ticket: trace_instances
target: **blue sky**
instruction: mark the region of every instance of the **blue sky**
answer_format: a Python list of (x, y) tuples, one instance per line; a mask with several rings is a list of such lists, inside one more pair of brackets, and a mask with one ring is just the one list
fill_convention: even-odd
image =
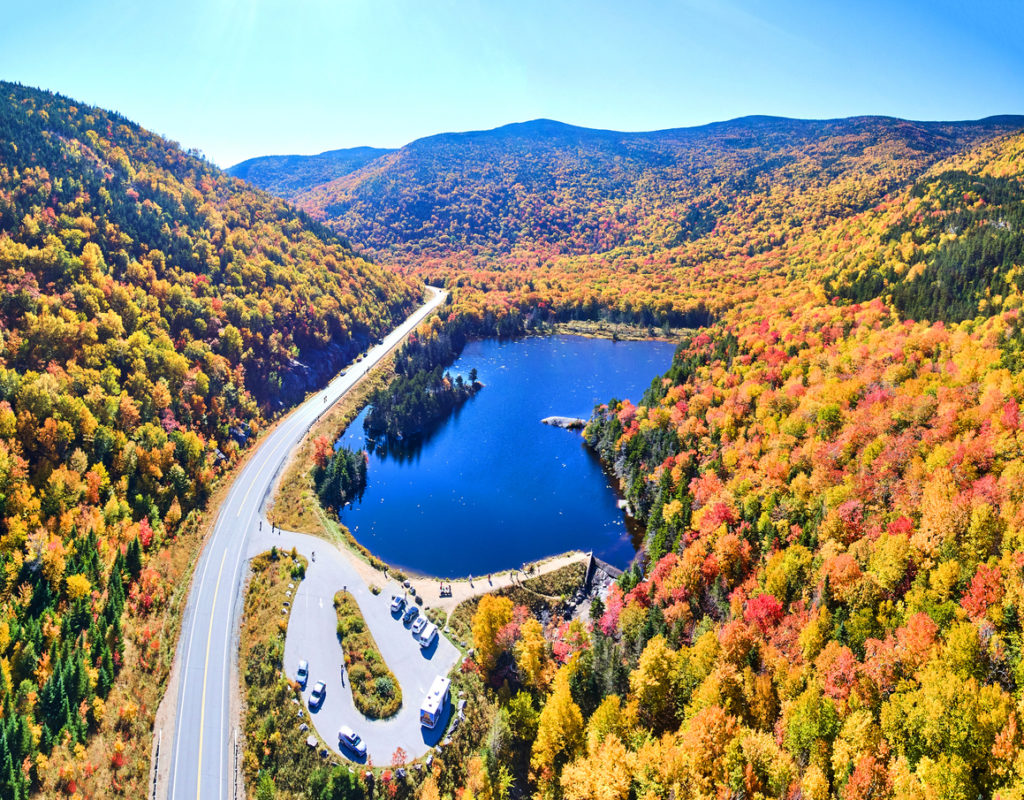
[(1024, 4), (1016, 0), (833, 1), (577, 0), (181, 0), (50, 0), (40, 3), (6, 0), (0, 32), (0, 78), (58, 91), (82, 101), (112, 109), (227, 166), (248, 157), (272, 153), (308, 153), (357, 145), (396, 146), (436, 132), (485, 128), (544, 116), (591, 127), (643, 130), (699, 124), (755, 113), (817, 118), (880, 113), (916, 119), (966, 119), (1001, 113), (1024, 113)]

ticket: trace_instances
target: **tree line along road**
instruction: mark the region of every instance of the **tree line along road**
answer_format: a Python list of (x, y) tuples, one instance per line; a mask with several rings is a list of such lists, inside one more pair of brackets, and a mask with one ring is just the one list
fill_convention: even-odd
[(315, 393), (277, 425), (259, 445), (229, 489), (195, 568), (176, 654), (176, 666), (179, 672), (173, 737), (162, 737), (161, 760), (169, 759), (167, 796), (171, 800), (232, 798), (235, 724), (229, 709), (232, 688), (238, 680), (235, 671), (244, 569), (249, 553), (250, 538), (257, 533), (267, 499), (282, 466), (315, 421), (411, 331), (446, 300), (447, 292), (434, 288), (434, 296), (412, 314), (345, 374), (335, 377), (323, 391)]

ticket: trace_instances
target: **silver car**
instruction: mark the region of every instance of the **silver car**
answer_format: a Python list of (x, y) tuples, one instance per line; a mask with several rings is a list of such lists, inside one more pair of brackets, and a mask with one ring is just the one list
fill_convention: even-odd
[(366, 757), (366, 746), (362, 739), (349, 726), (342, 726), (339, 730), (338, 735), (339, 745), (348, 749), (360, 757)]
[(310, 695), (308, 702), (309, 708), (315, 710), (321, 706), (325, 698), (326, 690), (326, 686), (323, 681), (319, 681), (315, 685)]

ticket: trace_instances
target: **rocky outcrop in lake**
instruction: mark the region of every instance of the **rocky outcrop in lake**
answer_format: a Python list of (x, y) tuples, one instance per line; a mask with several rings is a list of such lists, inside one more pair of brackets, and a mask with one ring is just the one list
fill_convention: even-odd
[(551, 416), (541, 420), (541, 423), (567, 429), (582, 429), (586, 424), (586, 420), (579, 418), (560, 416)]

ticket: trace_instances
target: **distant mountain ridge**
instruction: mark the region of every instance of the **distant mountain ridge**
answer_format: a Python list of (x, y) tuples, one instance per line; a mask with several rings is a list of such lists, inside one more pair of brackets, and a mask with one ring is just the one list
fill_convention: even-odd
[(285, 199), (291, 199), (298, 192), (312, 185), (333, 180), (356, 170), (379, 157), (391, 153), (392, 149), (368, 147), (356, 147), (328, 151), (315, 155), (288, 155), (255, 157), (239, 163), (227, 169), (228, 174), (245, 180)]
[(755, 115), (695, 127), (643, 132), (621, 132), (580, 127), (544, 118), (488, 130), (435, 134), (356, 164), (365, 154), (345, 161), (345, 172), (327, 180), (317, 166), (322, 155), (273, 162), (272, 179), (261, 172), (268, 160), (253, 159), (229, 170), (289, 199), (380, 258), (406, 263), (443, 259), (484, 261), (591, 254), (637, 245), (664, 248), (705, 236), (741, 197), (763, 197), (782, 186), (802, 187), (830, 182), (851, 184), (842, 205), (823, 211), (833, 217), (867, 207), (890, 191), (907, 185), (932, 164), (985, 139), (1024, 128), (1024, 116), (1005, 115), (976, 121), (918, 122), (877, 115), (828, 120), (802, 120)]

